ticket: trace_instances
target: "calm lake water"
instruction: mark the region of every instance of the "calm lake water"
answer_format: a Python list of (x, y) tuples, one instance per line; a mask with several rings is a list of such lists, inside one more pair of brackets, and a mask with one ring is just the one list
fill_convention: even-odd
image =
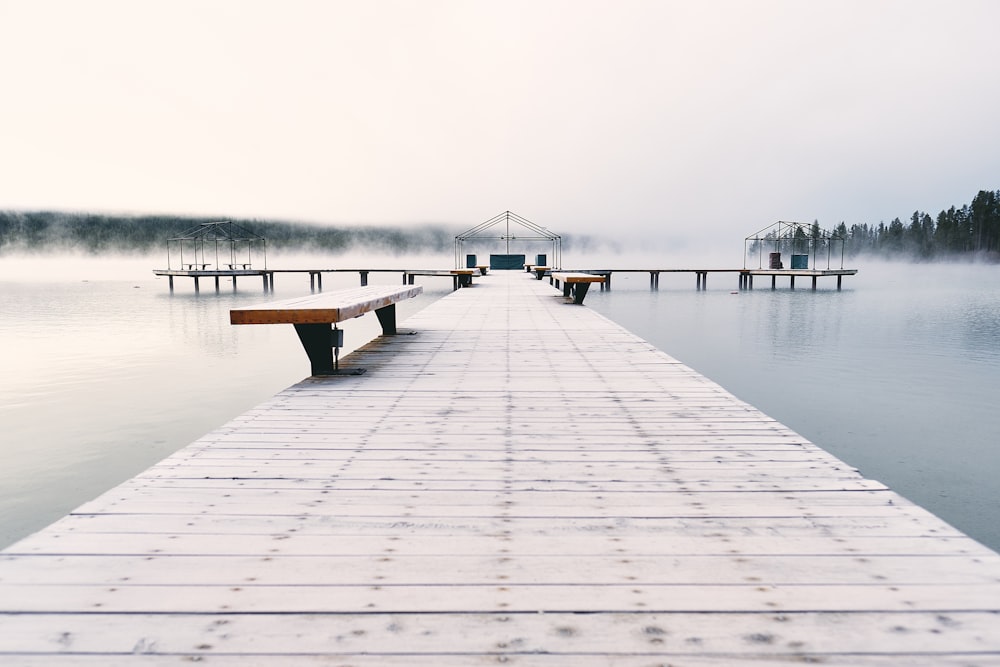
[[(661, 276), (660, 291), (650, 292), (647, 274), (615, 274), (612, 292), (590, 291), (587, 304), (698, 370), (844, 460), (924, 506), (994, 549), (1000, 549), (1000, 415), (996, 407), (1000, 368), (1000, 266), (876, 265), (860, 262), (861, 274), (847, 278), (840, 293), (832, 279), (817, 291), (761, 288), (735, 294), (736, 276), (712, 275), (708, 291), (695, 292), (693, 275)], [(162, 261), (146, 258), (109, 261), (3, 257), (0, 265), (0, 548), (34, 531), (307, 375), (308, 364), (291, 327), (234, 327), (228, 324), (228, 308), (268, 300), (258, 280), (246, 280), (235, 293), (226, 282), (218, 295), (210, 284), (197, 296), (187, 280), (178, 280), (174, 294), (150, 272)], [(448, 267), (451, 257), (405, 258), (359, 257), (268, 262), (273, 268), (303, 266)], [(426, 278), (424, 296), (400, 306), (402, 318), (451, 291), (449, 279)], [(379, 332), (376, 318), (364, 317), (345, 325), (348, 346), (357, 347)], [(274, 299), (309, 292), (307, 276), (277, 276)], [(357, 273), (324, 278), (324, 288), (358, 285)], [(653, 265), (622, 256), (601, 265)], [(371, 282), (400, 283), (400, 274), (371, 275)], [(563, 264), (587, 267), (599, 261), (566, 257)]]

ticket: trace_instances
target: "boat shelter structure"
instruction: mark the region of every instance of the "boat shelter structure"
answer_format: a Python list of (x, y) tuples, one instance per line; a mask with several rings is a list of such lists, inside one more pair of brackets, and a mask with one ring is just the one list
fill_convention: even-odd
[(536, 254), (534, 265), (544, 265), (550, 268), (561, 268), (561, 236), (511, 211), (505, 211), (456, 236), (455, 241), (455, 268), (472, 268), (477, 266), (476, 255), (466, 253), (465, 243), (470, 242), (478, 242), (485, 245), (488, 240), (493, 242), (489, 250), (503, 249), (503, 253), (491, 252), (489, 268), (501, 270), (508, 269), (524, 269), (526, 254), (511, 253), (511, 241), (551, 244), (551, 255)]
[(213, 271), (225, 271), (266, 269), (266, 239), (231, 221), (201, 223), (187, 230), (180, 235), (167, 240), (168, 270)]
[[(810, 224), (797, 222), (779, 221), (745, 238), (744, 269), (751, 268), (747, 266), (748, 260), (755, 252), (758, 256), (758, 269), (781, 270), (786, 269), (782, 256), (784, 252), (790, 254), (790, 270), (819, 270), (823, 255), (826, 256), (826, 270), (832, 269), (835, 254), (840, 254), (840, 269), (844, 268), (845, 239), (839, 235), (820, 229), (817, 223)], [(765, 268), (763, 261), (764, 249), (768, 250), (769, 262)]]

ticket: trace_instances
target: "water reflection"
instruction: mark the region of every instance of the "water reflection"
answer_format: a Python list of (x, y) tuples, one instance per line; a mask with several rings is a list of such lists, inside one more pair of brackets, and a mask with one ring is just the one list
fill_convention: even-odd
[(675, 288), (652, 293), (644, 286), (615, 278), (615, 291), (588, 295), (589, 304), (827, 449), (994, 547), (1000, 549), (1000, 450), (994, 444), (1000, 436), (1000, 415), (994, 406), (1000, 370), (1000, 267), (899, 266), (865, 269), (842, 290), (756, 290), (734, 294), (721, 289), (704, 292)]
[[(4, 371), (0, 378), (0, 458), (0, 546), (43, 526), (309, 374), (309, 363), (291, 326), (231, 327), (227, 314), (231, 307), (310, 292), (307, 276), (279, 276), (273, 294), (264, 294), (259, 284), (194, 293), (192, 284), (178, 284), (172, 295), (165, 281), (152, 278), (148, 262), (126, 280), (80, 280), (80, 275), (100, 275), (88, 262), (78, 262), (79, 273), (61, 279), (55, 270), (66, 272), (67, 266), (45, 262), (26, 273), (5, 263), (2, 268), (16, 276), (30, 276), (32, 283), (0, 275), (0, 366)], [(346, 323), (348, 352), (379, 334), (376, 317), (365, 317)], [(450, 282), (441, 281), (398, 309), (401, 319), (450, 291)], [(324, 279), (324, 288), (358, 285), (357, 273)], [(127, 275), (136, 265), (127, 261), (118, 268)], [(396, 273), (381, 275), (380, 280), (400, 280)]]

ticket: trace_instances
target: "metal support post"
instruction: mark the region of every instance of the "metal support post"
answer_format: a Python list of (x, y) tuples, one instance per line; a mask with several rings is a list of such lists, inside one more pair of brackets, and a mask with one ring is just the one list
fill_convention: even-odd
[(294, 324), (296, 332), (310, 361), (312, 375), (330, 375), (336, 372), (332, 352), (332, 332), (330, 323), (320, 323), (316, 324)]
[(374, 310), (377, 316), (382, 329), (383, 335), (397, 335), (396, 320), (396, 311), (395, 304), (390, 304), (381, 308)]
[(574, 303), (578, 305), (582, 305), (590, 286), (590, 282), (584, 282), (580, 283), (576, 283), (573, 289)]

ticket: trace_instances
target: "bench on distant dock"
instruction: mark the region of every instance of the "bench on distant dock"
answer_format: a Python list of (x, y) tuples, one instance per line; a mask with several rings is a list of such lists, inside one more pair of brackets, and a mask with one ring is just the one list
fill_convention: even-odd
[(450, 272), (457, 277), (457, 282), (460, 287), (472, 287), (472, 277), (481, 275), (481, 270), (477, 267), (475, 268), (455, 269)]
[(259, 305), (234, 308), (230, 310), (230, 324), (265, 324), (288, 323), (293, 324), (310, 361), (313, 375), (334, 375), (340, 370), (337, 356), (342, 343), (342, 330), (330, 328), (332, 324), (357, 317), (374, 310), (382, 327), (383, 335), (396, 335), (395, 303), (419, 295), (423, 290), (423, 286), (368, 286), (322, 293), (275, 301)]
[(413, 285), (415, 276), (447, 276), (452, 278), (454, 289), (457, 290), (462, 287), (472, 287), (472, 277), (482, 275), (482, 271), (478, 267), (473, 268), (442, 270), (412, 271), (404, 271), (403, 276), (403, 283)]
[(546, 266), (537, 265), (532, 265), (531, 271), (535, 273), (538, 280), (542, 280), (546, 273), (550, 271), (550, 267)]
[(565, 272), (559, 272), (553, 271), (550, 275), (550, 282), (558, 288), (561, 286), (565, 297), (573, 296), (575, 304), (582, 305), (583, 302), (591, 283), (603, 283), (606, 278), (602, 275), (597, 275), (585, 273)]

